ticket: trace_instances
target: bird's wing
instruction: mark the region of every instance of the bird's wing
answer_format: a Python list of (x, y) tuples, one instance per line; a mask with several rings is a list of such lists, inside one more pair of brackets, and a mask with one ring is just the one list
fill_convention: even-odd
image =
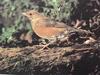
[(52, 27), (61, 28), (66, 28), (66, 24), (59, 22), (54, 21), (54, 20), (47, 19), (43, 20), (45, 21), (45, 25), (48, 27)]

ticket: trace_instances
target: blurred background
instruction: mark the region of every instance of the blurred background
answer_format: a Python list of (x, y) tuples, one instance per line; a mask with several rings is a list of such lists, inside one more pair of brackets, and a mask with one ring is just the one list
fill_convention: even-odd
[[(22, 12), (34, 9), (35, 10), (37, 10), (45, 15), (50, 17), (50, 18), (58, 21), (62, 21), (66, 23), (67, 23), (68, 20), (70, 20), (70, 18), (73, 13), (72, 14), (73, 8), (74, 10), (77, 6), (78, 2), (77, 0), (0, 0), (0, 45), (2, 46), (10, 44), (16, 45), (16, 41), (19, 45), (19, 43), (21, 40), (25, 40), (26, 32), (27, 34), (30, 30), (30, 32), (32, 31), (31, 28), (30, 22), (21, 14)], [(24, 34), (23, 36), (22, 38), (22, 34)], [(13, 42), (15, 43), (12, 43)]]
[[(14, 46), (23, 45), (21, 44), (25, 45), (29, 45), (32, 41), (36, 41), (32, 43), (37, 43), (38, 41), (37, 37), (38, 38), (35, 34), (33, 35), (31, 28), (31, 26), (29, 20), (20, 13), (30, 10), (37, 10), (41, 13), (42, 13), (47, 16), (48, 16), (52, 19), (56, 20), (57, 21), (61, 21), (65, 23), (71, 25), (69, 24), (73, 21), (76, 21), (78, 19), (82, 20), (86, 20), (86, 22), (92, 17), (99, 12), (100, 8), (100, 3), (99, 3), (100, 1), (98, 0), (0, 0), (0, 46), (6, 47), (7, 46), (11, 45), (12, 47)], [(86, 24), (89, 25), (89, 23)], [(34, 38), (31, 37), (35, 36), (34, 37)]]

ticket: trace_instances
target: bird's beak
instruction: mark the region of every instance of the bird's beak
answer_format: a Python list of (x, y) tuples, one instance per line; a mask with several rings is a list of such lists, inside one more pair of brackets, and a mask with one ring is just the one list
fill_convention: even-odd
[(27, 16), (27, 14), (26, 13), (22, 13), (22, 15)]

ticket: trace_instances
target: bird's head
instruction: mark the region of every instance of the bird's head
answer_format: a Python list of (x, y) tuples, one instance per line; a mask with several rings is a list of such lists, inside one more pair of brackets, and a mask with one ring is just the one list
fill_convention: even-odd
[(32, 20), (42, 17), (40, 16), (44, 16), (38, 12), (34, 10), (30, 10), (26, 12), (23, 12), (22, 14), (27, 17), (31, 20)]

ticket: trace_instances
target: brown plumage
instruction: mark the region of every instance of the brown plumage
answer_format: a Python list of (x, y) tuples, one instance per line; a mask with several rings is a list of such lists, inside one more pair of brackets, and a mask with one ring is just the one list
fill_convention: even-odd
[[(21, 13), (24, 15), (28, 17), (28, 18), (31, 22), (32, 28), (33, 30), (39, 37), (44, 38), (50, 40), (51, 38), (54, 42), (57, 38), (62, 37), (62, 34), (66, 34), (66, 36), (69, 32), (78, 31), (78, 30), (65, 24), (61, 22), (57, 22), (52, 20), (49, 18), (34, 10), (30, 10), (24, 13)], [(88, 34), (89, 33), (83, 30), (80, 30), (80, 33), (84, 33)], [(46, 47), (52, 43), (50, 43), (45, 46)]]
[(22, 14), (26, 16), (27, 16), (31, 22), (33, 31), (40, 37), (42, 38), (49, 39), (54, 39), (55, 37), (56, 36), (57, 36), (66, 30), (66, 24), (58, 22), (56, 22), (52, 20), (51, 20), (47, 17), (45, 17), (45, 16), (41, 14), (36, 11), (32, 10), (29, 11)]

